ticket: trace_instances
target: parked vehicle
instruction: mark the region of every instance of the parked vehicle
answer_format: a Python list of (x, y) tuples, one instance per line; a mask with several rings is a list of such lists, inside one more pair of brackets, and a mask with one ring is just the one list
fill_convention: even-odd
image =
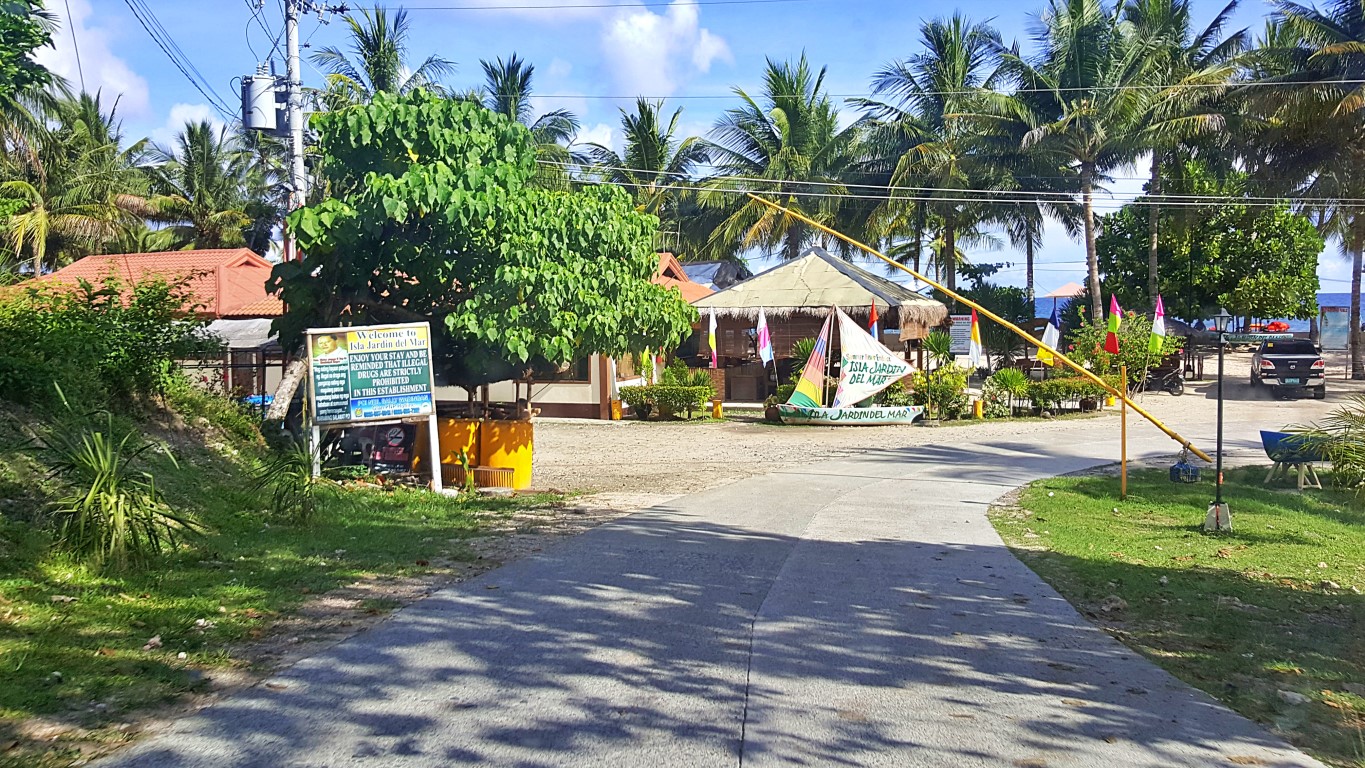
[(1148, 372), (1146, 379), (1135, 387), (1134, 391), (1164, 391), (1174, 396), (1183, 395), (1185, 388), (1183, 373), (1179, 370), (1163, 370), (1153, 369)]
[(1252, 357), (1251, 384), (1256, 388), (1268, 387), (1277, 396), (1285, 397), (1309, 390), (1316, 399), (1325, 399), (1326, 393), (1325, 376), (1325, 364), (1318, 349), (1311, 341), (1296, 339), (1263, 341)]

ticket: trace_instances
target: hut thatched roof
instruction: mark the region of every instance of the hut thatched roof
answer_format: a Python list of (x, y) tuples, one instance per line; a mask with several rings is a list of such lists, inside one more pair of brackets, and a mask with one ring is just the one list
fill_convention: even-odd
[[(882, 313), (886, 307), (897, 311), (904, 339), (907, 331), (937, 326), (947, 319), (948, 311), (945, 305), (839, 258), (816, 246), (802, 256), (692, 303), (705, 315), (714, 307), (717, 316), (753, 318), (761, 307), (767, 316), (780, 318), (794, 314), (824, 314), (833, 305), (849, 311), (865, 310), (875, 302)], [(912, 337), (918, 338), (923, 333), (915, 332)]]

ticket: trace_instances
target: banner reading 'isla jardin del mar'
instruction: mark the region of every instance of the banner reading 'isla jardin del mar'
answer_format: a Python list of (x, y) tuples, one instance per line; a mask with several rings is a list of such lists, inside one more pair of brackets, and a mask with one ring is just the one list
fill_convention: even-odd
[(429, 327), (426, 323), (307, 330), (311, 387), (311, 409), (316, 424), (331, 424), (424, 417), (434, 415), (434, 388)]

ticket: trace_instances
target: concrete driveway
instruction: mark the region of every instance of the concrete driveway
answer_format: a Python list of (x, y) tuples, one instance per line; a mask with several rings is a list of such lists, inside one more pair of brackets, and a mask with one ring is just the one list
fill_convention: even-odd
[[(107, 766), (765, 766), (1318, 766), (1256, 725), (1171, 677), (1096, 629), (1005, 549), (984, 515), (990, 502), (1024, 482), (1113, 459), (1112, 422), (1013, 442), (968, 442), (970, 431), (944, 428), (940, 444), (874, 452), (854, 460), (820, 462), (814, 445), (810, 462), (705, 491), (618, 521), (400, 610), (389, 622), (288, 669), (261, 686), (228, 699), (103, 763)], [(1131, 450), (1171, 455), (1164, 438), (1148, 435)], [(1254, 444), (1250, 433), (1229, 441), (1249, 451)]]

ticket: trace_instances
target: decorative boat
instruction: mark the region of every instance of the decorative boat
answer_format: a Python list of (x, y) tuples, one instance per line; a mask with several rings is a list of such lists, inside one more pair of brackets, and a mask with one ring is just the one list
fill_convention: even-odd
[[(835, 307), (825, 322), (794, 391), (787, 403), (776, 405), (783, 423), (810, 425), (865, 425), (910, 424), (925, 410), (919, 406), (858, 406), (911, 372), (911, 366), (873, 337), (841, 310)], [(841, 361), (839, 382), (831, 406), (824, 406), (824, 382), (827, 376), (827, 354), (832, 323), (838, 317), (841, 346)]]

